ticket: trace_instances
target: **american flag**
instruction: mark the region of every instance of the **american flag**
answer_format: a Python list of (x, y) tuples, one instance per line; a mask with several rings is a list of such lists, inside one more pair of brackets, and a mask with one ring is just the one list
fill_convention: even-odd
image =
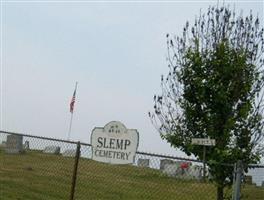
[(70, 112), (73, 113), (75, 101), (76, 91), (76, 87), (75, 89), (70, 103)]

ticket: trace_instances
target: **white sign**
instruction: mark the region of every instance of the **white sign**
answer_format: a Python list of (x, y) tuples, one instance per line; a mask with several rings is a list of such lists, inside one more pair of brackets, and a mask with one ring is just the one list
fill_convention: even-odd
[(198, 145), (211, 146), (215, 146), (215, 139), (205, 138), (193, 138), (192, 140), (192, 144)]
[(134, 160), (138, 145), (139, 137), (137, 130), (133, 129), (127, 129), (121, 122), (113, 121), (107, 124), (103, 128), (99, 127), (93, 129), (91, 136), (92, 154), (92, 159), (101, 162), (109, 163), (114, 164), (129, 164), (134, 162)]

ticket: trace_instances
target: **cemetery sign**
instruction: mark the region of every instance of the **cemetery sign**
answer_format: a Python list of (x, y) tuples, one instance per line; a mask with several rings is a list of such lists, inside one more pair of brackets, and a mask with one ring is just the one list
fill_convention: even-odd
[(107, 124), (103, 127), (98, 127), (94, 128), (91, 135), (92, 155), (92, 159), (101, 162), (109, 163), (114, 164), (130, 164), (134, 162), (135, 156), (137, 149), (138, 145), (139, 137), (138, 131), (134, 129), (128, 129), (120, 122), (116, 121), (112, 121)]

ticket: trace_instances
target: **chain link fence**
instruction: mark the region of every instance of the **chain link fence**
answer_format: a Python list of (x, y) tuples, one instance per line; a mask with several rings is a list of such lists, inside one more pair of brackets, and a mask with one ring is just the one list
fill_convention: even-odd
[(61, 152), (63, 152), (67, 149), (76, 149), (76, 144), (74, 143), (39, 137), (33, 137), (24, 135), (0, 133), (1, 147), (0, 158), (1, 162), (0, 171), (0, 184), (1, 191), (0, 195), (4, 200), (31, 199), (48, 199), (52, 200), (63, 199), (69, 199), (69, 193), (71, 186), (71, 180), (74, 161), (74, 157), (69, 157), (61, 156)]
[(239, 194), (241, 199), (264, 199), (264, 167), (263, 163), (262, 165), (251, 164), (253, 165), (249, 165), (248, 168), (247, 172), (243, 169), (247, 167), (246, 166), (242, 166), (242, 172), (240, 194)]
[(91, 146), (86, 145), (82, 145), (81, 152), (82, 157), (79, 163), (77, 184), (76, 191), (76, 199), (87, 199), (88, 197), (91, 199), (178, 199), (216, 199), (216, 193), (214, 185), (208, 182), (202, 182), (202, 163), (196, 160), (180, 158), (176, 158), (171, 156), (165, 156), (141, 152), (137, 152), (134, 164), (132, 165), (113, 165), (104, 163), (100, 163), (89, 159), (92, 155)]
[[(215, 185), (210, 180), (210, 175), (206, 169), (206, 180), (203, 179), (203, 162), (194, 159), (182, 158), (141, 152), (137, 152), (134, 163), (130, 165), (115, 165), (97, 162), (91, 159), (92, 153), (92, 148), (90, 144), (81, 143), (42, 137), (6, 132), (0, 132), (0, 199), (7, 200), (64, 200), (73, 199), (77, 200), (98, 199), (111, 199), (115, 200), (122, 199), (133, 199), (195, 200), (212, 200), (217, 199), (217, 193)], [(241, 175), (242, 184), (241, 187), (241, 199), (254, 200), (263, 199), (264, 195), (264, 188), (261, 183), (254, 184), (255, 179), (252, 174), (256, 168), (264, 171), (264, 166), (252, 166), (248, 174)], [(233, 188), (225, 189), (225, 195), (226, 199), (234, 199)], [(235, 167), (226, 165), (225, 167)], [(252, 178), (250, 182), (249, 174)]]

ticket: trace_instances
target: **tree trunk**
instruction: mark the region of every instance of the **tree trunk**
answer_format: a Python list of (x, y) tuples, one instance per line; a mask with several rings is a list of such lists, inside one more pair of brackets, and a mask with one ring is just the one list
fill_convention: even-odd
[(217, 200), (224, 200), (224, 191), (223, 193), (224, 187), (222, 186), (218, 186), (217, 189)]

